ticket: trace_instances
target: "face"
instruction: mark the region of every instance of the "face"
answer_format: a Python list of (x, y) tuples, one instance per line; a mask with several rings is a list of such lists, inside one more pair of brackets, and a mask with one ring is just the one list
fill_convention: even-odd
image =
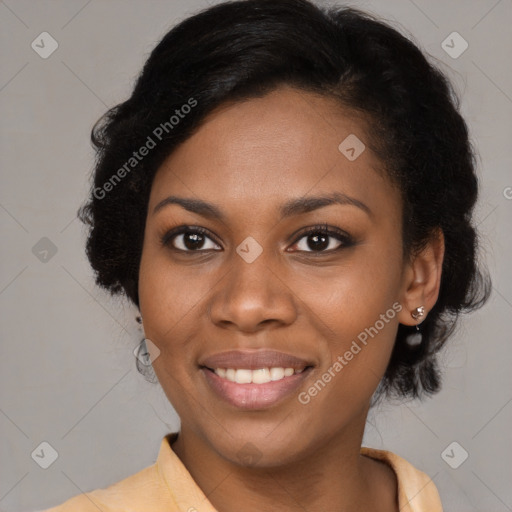
[[(200, 129), (169, 156), (155, 175), (150, 196), (139, 276), (140, 307), (146, 336), (160, 350), (152, 365), (166, 394), (181, 418), (181, 431), (200, 438), (211, 450), (231, 461), (240, 462), (247, 442), (258, 452), (258, 464), (269, 465), (291, 461), (365, 425), (369, 401), (387, 367), (398, 326), (400, 303), (405, 287), (401, 232), (401, 205), (399, 193), (379, 169), (382, 164), (370, 150), (363, 120), (341, 110), (333, 100), (283, 86), (264, 97), (222, 107), (209, 116)], [(359, 146), (341, 152), (339, 145), (353, 133), (367, 148), (357, 157)]]

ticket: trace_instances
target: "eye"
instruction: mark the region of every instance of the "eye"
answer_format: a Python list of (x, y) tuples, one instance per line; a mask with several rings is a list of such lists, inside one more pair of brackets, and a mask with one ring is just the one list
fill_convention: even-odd
[[(354, 245), (354, 241), (351, 236), (338, 228), (328, 226), (324, 224), (309, 228), (301, 233), (300, 236), (292, 247), (296, 246), (299, 252), (319, 253), (320, 254), (334, 252), (342, 248)], [(208, 230), (198, 226), (181, 226), (165, 233), (161, 238), (161, 244), (178, 251), (191, 253), (193, 252), (218, 251), (222, 249), (213, 239)], [(210, 246), (207, 245), (209, 240)]]
[(338, 228), (330, 227), (327, 225), (319, 225), (308, 229), (302, 233), (295, 243), (299, 251), (306, 252), (326, 253), (333, 252), (342, 248), (352, 246), (354, 243), (353, 239), (346, 233)]
[[(161, 238), (161, 244), (164, 246), (170, 246), (174, 249), (185, 252), (199, 252), (209, 250), (217, 250), (220, 246), (213, 241), (211, 237), (207, 235), (208, 231), (202, 227), (182, 226), (165, 233)], [(211, 243), (210, 247), (208, 247), (208, 239)]]

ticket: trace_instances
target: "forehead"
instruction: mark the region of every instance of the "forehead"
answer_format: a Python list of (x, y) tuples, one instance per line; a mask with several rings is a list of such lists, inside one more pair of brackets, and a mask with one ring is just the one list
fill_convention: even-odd
[(300, 197), (308, 194), (340, 192), (373, 202), (380, 202), (394, 193), (391, 183), (380, 170), (383, 165), (369, 148), (364, 119), (344, 111), (334, 100), (288, 87), (282, 87), (262, 97), (222, 106), (209, 115), (198, 130), (169, 156), (158, 170), (153, 183), (150, 201), (150, 208), (170, 194), (196, 197), (235, 208), (243, 206), (261, 209), (265, 205), (278, 205), (293, 197)]

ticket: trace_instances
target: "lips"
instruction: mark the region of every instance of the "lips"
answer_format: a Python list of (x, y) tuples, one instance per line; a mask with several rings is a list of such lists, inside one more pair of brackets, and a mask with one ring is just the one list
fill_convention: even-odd
[(265, 350), (251, 351), (233, 350), (212, 355), (207, 357), (200, 361), (200, 365), (213, 370), (220, 368), (246, 369), (255, 370), (263, 368), (271, 368), (275, 367), (292, 368), (295, 370), (302, 370), (309, 366), (313, 366), (313, 363), (286, 353), (275, 351)]
[[(302, 383), (309, 374), (314, 364), (311, 362), (286, 353), (266, 350), (250, 351), (235, 350), (216, 354), (206, 357), (200, 361), (200, 367), (210, 390), (218, 397), (236, 408), (245, 409), (266, 409), (276, 404), (292, 394)], [(260, 374), (274, 374), (274, 379), (254, 377)], [(239, 379), (240, 374), (245, 378)]]

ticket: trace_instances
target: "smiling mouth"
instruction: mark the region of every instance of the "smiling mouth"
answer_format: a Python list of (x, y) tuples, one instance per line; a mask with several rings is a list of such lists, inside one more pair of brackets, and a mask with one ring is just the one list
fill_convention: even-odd
[(215, 369), (204, 367), (208, 370), (214, 373), (221, 378), (234, 383), (241, 384), (267, 384), (265, 383), (280, 381), (296, 374), (300, 374), (311, 367), (307, 366), (299, 369), (287, 367), (268, 367), (255, 369), (233, 368), (215, 368)]
[(296, 393), (313, 369), (313, 366), (301, 366), (297, 368), (276, 366), (248, 369), (250, 368), (211, 368), (204, 365), (200, 367), (209, 389), (219, 398), (240, 410), (265, 410), (276, 405)]
[(265, 410), (278, 405), (294, 395), (309, 377), (316, 365), (313, 359), (304, 359), (288, 353), (267, 349), (255, 350), (239, 349), (220, 352), (199, 358), (198, 366), (204, 378), (208, 390), (223, 401), (240, 410)]

